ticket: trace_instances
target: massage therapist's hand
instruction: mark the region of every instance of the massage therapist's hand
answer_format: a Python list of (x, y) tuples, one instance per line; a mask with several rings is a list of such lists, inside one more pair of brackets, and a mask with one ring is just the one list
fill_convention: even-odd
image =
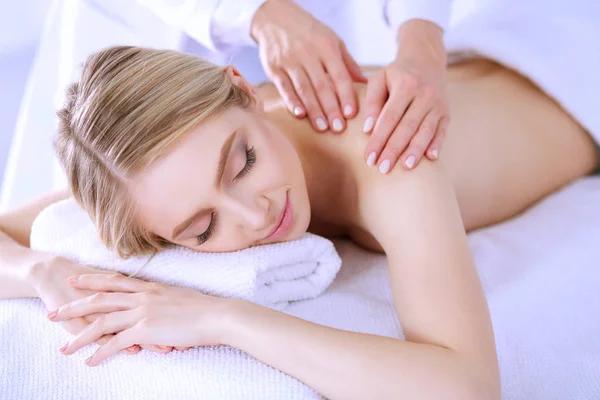
[(345, 120), (354, 117), (358, 110), (357, 98), (353, 86), (353, 81), (367, 82), (359, 67), (348, 52), (342, 40), (330, 29), (291, 0), (268, 0), (257, 11), (252, 21), (251, 32), (253, 38), (258, 43), (262, 65), (267, 75), (277, 88), (289, 111), (299, 119), (307, 115), (316, 131), (325, 131), (329, 127), (336, 132), (344, 131), (346, 125)]
[(446, 55), (443, 43), (443, 32), (437, 25), (424, 20), (415, 19), (405, 22), (398, 30), (398, 52), (394, 61), (369, 79), (365, 108), (365, 121), (363, 131), (372, 132), (364, 154), (368, 166), (377, 165), (382, 174), (390, 171), (399, 159), (405, 169), (412, 169), (418, 164), (424, 153), (431, 160), (437, 159), (449, 122), (449, 113), (445, 85)]
[[(70, 302), (87, 297), (96, 292), (76, 288), (70, 285), (66, 278), (74, 275), (85, 274), (106, 275), (111, 274), (111, 272), (98, 269), (83, 265), (68, 259), (60, 257), (55, 257), (43, 265), (37, 265), (30, 275), (31, 282), (39, 297), (50, 311)], [(84, 329), (100, 315), (98, 314), (91, 314), (84, 317), (71, 319), (62, 323), (62, 327), (70, 333), (76, 335)], [(172, 350), (171, 348), (159, 348), (155, 346), (148, 346), (146, 349), (163, 353)], [(100, 345), (104, 344), (110, 339), (111, 335), (107, 335), (98, 339), (96, 342)], [(125, 352), (128, 354), (135, 354), (140, 350), (139, 346), (135, 346)]]
[(67, 321), (99, 313), (102, 315), (76, 335), (61, 351), (66, 355), (70, 355), (101, 337), (108, 334), (116, 334), (110, 340), (99, 348), (85, 363), (91, 366), (98, 365), (101, 361), (135, 344), (155, 344), (180, 347), (220, 345), (221, 329), (225, 306), (229, 300), (205, 295), (193, 289), (175, 287), (129, 278), (120, 274), (101, 275), (97, 274), (84, 274), (70, 279), (73, 289), (98, 292), (94, 295), (74, 301), (59, 308), (51, 320), (57, 322)]

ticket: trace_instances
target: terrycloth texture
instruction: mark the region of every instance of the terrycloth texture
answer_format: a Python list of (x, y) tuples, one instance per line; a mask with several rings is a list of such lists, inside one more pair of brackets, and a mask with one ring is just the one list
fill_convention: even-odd
[[(600, 178), (587, 178), (548, 198), (521, 216), (505, 223), (469, 234), (469, 240), (492, 315), (502, 375), (503, 400), (600, 400), (600, 319), (600, 197)], [(71, 336), (45, 318), (45, 308), (38, 299), (0, 300), (0, 399), (7, 400), (43, 399), (121, 400), (238, 399), (319, 399), (318, 394), (296, 380), (261, 363), (244, 353), (228, 347), (199, 348), (163, 355), (143, 351), (134, 356), (120, 355), (91, 370), (82, 363), (95, 350), (93, 345), (70, 357), (63, 356), (57, 351)], [(335, 242), (345, 265), (331, 286), (319, 297), (290, 304), (284, 312), (340, 329), (401, 338), (401, 330), (394, 310), (385, 257), (361, 250), (348, 242)]]
[(102, 244), (88, 215), (78, 206), (73, 198), (52, 205), (39, 214), (32, 227), (31, 248), (63, 256), (86, 264), (135, 276), (147, 280), (161, 281), (172, 285), (192, 287), (206, 293), (222, 297), (236, 297), (281, 310), (292, 301), (308, 299), (319, 295), (330, 285), (341, 266), (341, 260), (332, 243), (327, 239), (308, 233), (296, 241), (254, 247), (232, 253), (201, 253), (179, 246), (174, 246), (156, 255), (148, 262), (149, 257), (137, 257), (123, 260), (110, 251)]
[(600, 81), (598, 73), (600, 69), (600, 1), (594, 0), (455, 0), (450, 28), (445, 37), (446, 47), (449, 52), (462, 53), (471, 51), (494, 60), (518, 71), (528, 77), (552, 97), (582, 125), (600, 144), (600, 114), (598, 110), (598, 94), (600, 90)]

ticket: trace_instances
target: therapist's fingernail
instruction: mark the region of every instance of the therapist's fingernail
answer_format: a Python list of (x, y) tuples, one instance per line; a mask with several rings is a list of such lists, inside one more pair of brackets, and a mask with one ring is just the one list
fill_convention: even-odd
[(79, 277), (80, 276), (71, 276), (67, 278), (67, 280), (69, 283), (73, 283), (77, 281)]
[(374, 122), (374, 118), (372, 117), (368, 117), (365, 121), (363, 129), (363, 132), (367, 133), (368, 132), (373, 128)]
[(299, 106), (296, 106), (293, 111), (295, 116), (299, 116), (303, 114), (304, 112), (303, 108)]
[(353, 107), (350, 105), (346, 105), (344, 108), (344, 115), (348, 117), (349, 116), (353, 113)]
[(64, 352), (68, 346), (69, 345), (68, 341), (64, 346), (59, 349), (60, 352)]
[(389, 160), (385, 160), (380, 164), (379, 169), (379, 170), (382, 174), (386, 174), (389, 171), (391, 163)]
[(47, 314), (47, 317), (50, 319), (54, 319), (52, 318), (56, 317), (58, 310), (55, 310)]
[(323, 131), (327, 129), (327, 124), (324, 119), (319, 117), (319, 118), (316, 119), (316, 123), (317, 127), (320, 131)]
[(333, 130), (338, 132), (342, 130), (343, 129), (343, 125), (341, 119), (337, 118), (333, 120)]
[(432, 154), (433, 159), (437, 159), (438, 157), (438, 151), (437, 149), (433, 149), (431, 152), (431, 156)]
[(369, 167), (373, 166), (376, 160), (377, 155), (376, 152), (371, 152), (368, 157), (367, 160), (367, 164)]
[(416, 158), (413, 154), (406, 159), (405, 164), (408, 169), (412, 169), (414, 166), (416, 162)]
[(92, 364), (92, 357), (94, 356), (90, 356), (89, 358), (85, 360), (85, 364), (89, 366), (93, 365)]

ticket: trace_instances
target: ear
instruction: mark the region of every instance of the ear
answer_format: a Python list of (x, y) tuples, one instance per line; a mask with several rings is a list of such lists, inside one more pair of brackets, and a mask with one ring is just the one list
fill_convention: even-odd
[(248, 94), (252, 99), (254, 103), (258, 108), (259, 110), (263, 111), (263, 103), (261, 98), (254, 87), (246, 80), (234, 66), (231, 65), (227, 66), (225, 71), (227, 75), (233, 84), (237, 86)]

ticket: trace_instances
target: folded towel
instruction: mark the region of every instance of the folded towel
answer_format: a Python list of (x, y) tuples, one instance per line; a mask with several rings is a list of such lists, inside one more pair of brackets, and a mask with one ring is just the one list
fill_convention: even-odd
[(39, 214), (32, 226), (31, 248), (48, 252), (75, 260), (80, 263), (135, 276), (145, 280), (160, 281), (171, 285), (191, 287), (215, 296), (239, 298), (277, 309), (282, 309), (291, 302), (316, 297), (330, 285), (342, 265), (332, 241), (309, 233), (294, 241), (254, 247), (230, 253), (203, 253), (179, 246), (173, 246), (158, 254), (148, 261), (150, 257), (133, 257), (125, 261), (106, 248), (101, 242), (93, 223), (83, 209), (72, 198), (50, 206)]

